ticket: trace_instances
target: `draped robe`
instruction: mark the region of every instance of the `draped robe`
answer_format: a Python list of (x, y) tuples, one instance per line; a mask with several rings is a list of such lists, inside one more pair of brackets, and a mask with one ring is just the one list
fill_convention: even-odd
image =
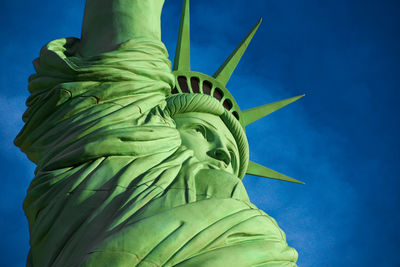
[(37, 166), (34, 178), (28, 190), (23, 206), (29, 222), (31, 247), (26, 266), (255, 266), (296, 266), (297, 252), (287, 245), (284, 233), (272, 218), (251, 204), (240, 178), (223, 171), (209, 169), (195, 158), (192, 151), (181, 146), (181, 140), (173, 120), (165, 111), (166, 99), (174, 85), (166, 50), (160, 41), (143, 38), (126, 41), (111, 51), (87, 58), (79, 54), (79, 39), (65, 38), (50, 42), (41, 51), (40, 57), (34, 61), (35, 74), (30, 77), (28, 107), (23, 118), (26, 124), (17, 137), (15, 142)]

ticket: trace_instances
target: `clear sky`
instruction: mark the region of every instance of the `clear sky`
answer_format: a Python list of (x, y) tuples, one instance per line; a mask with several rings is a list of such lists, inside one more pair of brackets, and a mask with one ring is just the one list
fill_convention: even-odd
[[(246, 176), (244, 181), (252, 201), (277, 220), (282, 229), (286, 232), (288, 243), (299, 251), (299, 266), (399, 266), (400, 262), (398, 255), (400, 234), (399, 196), (400, 180), (400, 91), (400, 1), (392, 0), (256, 0), (192, 0), (192, 69), (210, 74), (214, 72), (258, 19), (263, 16), (263, 22), (227, 87), (243, 109), (306, 93), (306, 97), (247, 128), (252, 160), (306, 182), (306, 186)], [(27, 93), (27, 78), (33, 71), (31, 61), (38, 56), (41, 46), (54, 39), (72, 36), (79, 37), (84, 5), (84, 0), (1, 1), (0, 32), (0, 162), (2, 185), (0, 189), (0, 266), (24, 266), (28, 248), (28, 226), (22, 210), (22, 202), (27, 188), (33, 176), (34, 167), (11, 142), (23, 124), (21, 118)], [(182, 0), (166, 0), (162, 18), (163, 38), (172, 59), (175, 49)]]

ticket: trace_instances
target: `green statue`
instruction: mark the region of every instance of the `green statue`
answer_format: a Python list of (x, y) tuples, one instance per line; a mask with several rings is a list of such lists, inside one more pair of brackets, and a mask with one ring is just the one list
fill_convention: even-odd
[(189, 15), (189, 0), (184, 0), (177, 50), (172, 73), (166, 49), (161, 41), (160, 20), (163, 0), (87, 0), (81, 39), (67, 38), (52, 41), (41, 50), (40, 57), (34, 61), (35, 74), (30, 77), (28, 107), (23, 117), (25, 125), (14, 142), (38, 166), (24, 202), (24, 209), (29, 222), (31, 247), (26, 266), (292, 266), (296, 266), (297, 252), (287, 245), (284, 234), (273, 219), (250, 202), (241, 180), (246, 173), (275, 179), (300, 182), (250, 161), (245, 126), (296, 100), (301, 96), (242, 111), (225, 86), (259, 25), (255, 26), (231, 55), (212, 77), (190, 70)]

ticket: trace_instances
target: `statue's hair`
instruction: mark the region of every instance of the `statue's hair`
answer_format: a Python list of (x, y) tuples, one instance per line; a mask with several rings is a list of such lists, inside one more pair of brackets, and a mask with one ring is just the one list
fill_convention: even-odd
[(236, 118), (225, 109), (217, 100), (210, 96), (202, 94), (176, 94), (170, 96), (166, 99), (167, 103), (166, 107), (166, 111), (172, 117), (177, 114), (193, 112), (206, 113), (219, 116), (230, 131), (235, 139), (239, 152), (239, 178), (242, 178), (246, 174), (249, 158), (249, 152), (247, 138), (244, 130)]

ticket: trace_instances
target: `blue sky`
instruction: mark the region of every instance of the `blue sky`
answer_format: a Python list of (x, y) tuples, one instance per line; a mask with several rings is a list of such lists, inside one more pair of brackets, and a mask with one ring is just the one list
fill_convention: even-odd
[[(252, 160), (306, 182), (305, 186), (245, 176), (244, 181), (253, 202), (276, 219), (287, 235), (288, 243), (299, 251), (299, 266), (398, 266), (399, 215), (400, 161), (399, 91), (400, 87), (400, 1), (343, 0), (328, 1), (306, 0), (301, 1), (273, 0), (244, 1), (240, 0), (192, 0), (192, 69), (212, 75), (260, 16), (264, 21), (227, 86), (243, 109), (305, 93), (306, 97), (247, 128)], [(80, 35), (84, 1), (39, 1), (16, 0), (1, 2), (0, 83), (0, 165), (3, 185), (0, 189), (0, 266), (24, 266), (29, 245), (27, 224), (22, 209), (22, 202), (35, 168), (11, 142), (23, 124), (21, 118), (27, 93), (27, 78), (33, 71), (31, 61), (38, 56), (41, 46), (56, 38)], [(175, 50), (181, 4), (180, 0), (167, 0), (162, 18), (163, 38), (172, 58)]]

